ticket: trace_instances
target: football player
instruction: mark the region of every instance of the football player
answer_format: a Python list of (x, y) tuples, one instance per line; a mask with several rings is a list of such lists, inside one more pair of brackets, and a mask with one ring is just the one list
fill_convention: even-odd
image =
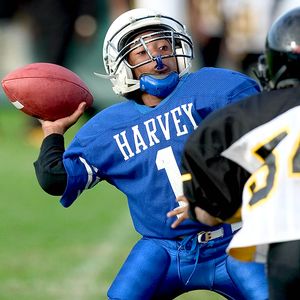
[[(189, 138), (184, 149), (182, 177), (185, 197), (180, 197), (181, 201), (188, 200), (191, 218), (210, 225), (215, 225), (221, 222), (229, 223), (242, 217), (243, 223), (242, 229), (233, 237), (228, 249), (228, 253), (241, 260), (250, 261), (267, 259), (267, 271), (269, 283), (270, 299), (294, 299), (300, 292), (300, 220), (299, 216), (300, 206), (299, 196), (300, 190), (300, 52), (300, 7), (285, 13), (272, 24), (267, 36), (265, 53), (259, 63), (259, 77), (265, 91), (260, 94), (231, 105), (210, 115)], [(182, 210), (176, 210), (182, 216), (172, 227), (177, 227), (186, 216)], [(177, 212), (173, 212), (168, 215), (173, 216)]]
[(202, 289), (212, 290), (229, 299), (268, 299), (264, 264), (239, 262), (226, 254), (225, 250), (234, 233), (240, 228), (240, 224), (222, 224), (212, 227), (188, 219), (175, 229), (170, 226), (176, 217), (169, 219), (166, 214), (171, 209), (177, 207), (176, 197), (182, 194), (181, 174), (179, 169), (183, 147), (187, 138), (208, 114), (230, 103), (235, 102), (247, 96), (259, 93), (260, 89), (256, 82), (248, 77), (236, 72), (222, 69), (204, 68), (194, 73), (189, 72), (193, 55), (193, 43), (184, 26), (174, 18), (146, 9), (134, 9), (119, 16), (111, 25), (104, 40), (103, 53), (104, 64), (107, 72), (106, 78), (110, 79), (115, 93), (124, 96), (127, 100), (103, 110), (90, 120), (82, 127), (65, 151), (63, 133), (76, 122), (84, 110), (84, 104), (80, 105), (77, 111), (69, 117), (52, 122), (42, 122), (42, 127), (45, 135), (38, 160), (34, 164), (39, 183), (46, 192), (53, 195), (61, 195), (61, 204), (65, 207), (69, 207), (85, 189), (93, 188), (99, 181), (105, 180), (126, 194), (133, 223), (141, 238), (133, 248), (110, 287), (108, 291), (108, 298), (137, 300), (146, 299), (172, 299), (191, 290)]

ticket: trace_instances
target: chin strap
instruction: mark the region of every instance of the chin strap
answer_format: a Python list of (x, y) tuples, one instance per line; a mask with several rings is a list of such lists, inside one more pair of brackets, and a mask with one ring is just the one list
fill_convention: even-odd
[(157, 75), (143, 74), (140, 78), (140, 89), (145, 92), (154, 96), (156, 96), (160, 98), (164, 98), (168, 96), (175, 88), (177, 85), (179, 81), (179, 76), (177, 72), (171, 72), (170, 74), (162, 76), (161, 75)]

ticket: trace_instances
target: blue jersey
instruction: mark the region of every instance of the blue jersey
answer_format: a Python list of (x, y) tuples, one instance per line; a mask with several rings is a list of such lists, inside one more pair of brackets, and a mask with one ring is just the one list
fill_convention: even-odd
[(105, 180), (116, 187), (127, 196), (130, 211), (135, 228), (143, 236), (169, 239), (195, 233), (209, 228), (203, 224), (189, 220), (184, 221), (176, 230), (169, 227), (174, 220), (166, 216), (167, 212), (177, 207), (176, 196), (180, 195), (182, 187), (180, 179), (180, 172), (181, 158), (184, 144), (189, 135), (196, 129), (198, 124), (211, 112), (238, 100), (259, 92), (259, 88), (256, 82), (248, 77), (236, 72), (222, 69), (208, 68), (202, 68), (197, 72), (189, 74), (183, 77), (174, 91), (157, 106), (153, 108), (138, 104), (133, 101), (126, 101), (112, 106), (100, 112), (86, 123), (79, 131), (65, 152), (63, 162), (68, 175), (67, 187), (61, 199), (62, 206), (68, 207), (84, 190), (92, 187), (101, 180)]

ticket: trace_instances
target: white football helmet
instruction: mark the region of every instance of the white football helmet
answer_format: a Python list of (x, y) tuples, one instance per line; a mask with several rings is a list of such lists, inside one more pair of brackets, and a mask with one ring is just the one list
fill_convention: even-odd
[[(106, 72), (109, 75), (100, 76), (110, 79), (113, 85), (113, 89), (116, 94), (125, 96), (127, 94), (140, 88), (140, 80), (134, 79), (132, 70), (135, 68), (155, 60), (155, 59), (150, 53), (147, 48), (147, 43), (164, 37), (170, 40), (172, 45), (172, 54), (161, 58), (173, 56), (176, 57), (180, 77), (188, 71), (191, 65), (191, 61), (193, 57), (193, 44), (191, 38), (188, 34), (185, 27), (178, 21), (170, 17), (148, 9), (143, 8), (139, 8), (128, 11), (120, 16), (113, 22), (108, 31), (104, 40), (103, 51), (103, 59)], [(131, 51), (143, 45), (149, 56), (149, 59), (141, 64), (132, 66), (128, 63), (126, 58)], [(136, 35), (153, 28), (154, 32), (140, 37), (134, 41), (130, 40)]]

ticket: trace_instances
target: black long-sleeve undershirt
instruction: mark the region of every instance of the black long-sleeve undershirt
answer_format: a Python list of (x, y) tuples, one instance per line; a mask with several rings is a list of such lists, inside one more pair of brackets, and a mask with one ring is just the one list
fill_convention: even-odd
[(37, 179), (40, 185), (44, 191), (51, 195), (56, 196), (62, 195), (66, 187), (67, 183), (67, 174), (63, 164), (63, 154), (65, 150), (64, 143), (64, 139), (63, 135), (57, 134), (51, 134), (44, 139), (42, 143), (38, 159), (34, 162), (34, 166)]

